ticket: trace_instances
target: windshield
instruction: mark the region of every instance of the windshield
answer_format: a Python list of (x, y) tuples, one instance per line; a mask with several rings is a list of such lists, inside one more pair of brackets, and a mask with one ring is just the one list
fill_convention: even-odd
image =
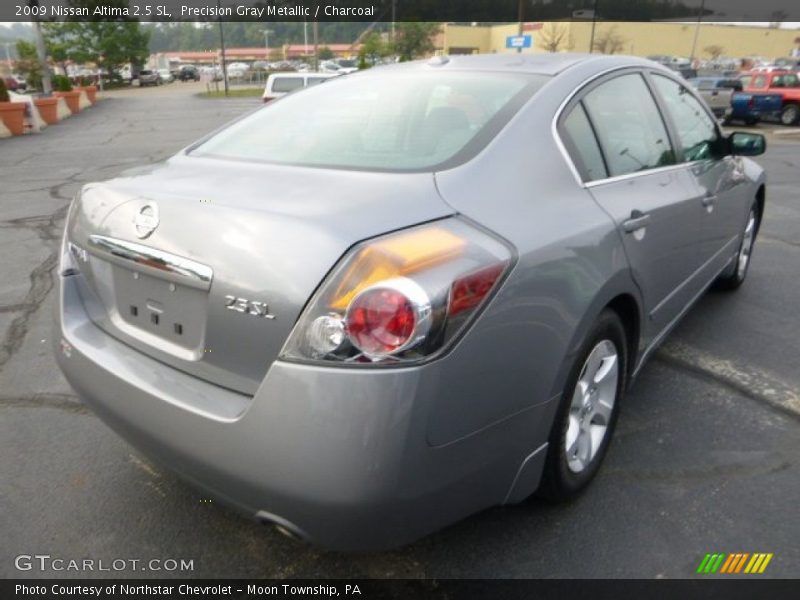
[(467, 160), (489, 142), (533, 92), (543, 85), (547, 77), (538, 75), (504, 74), (481, 72), (387, 72), (341, 77), (288, 96), (243, 119), (197, 146), (190, 154), (296, 165), (396, 171), (428, 170), (451, 159)]

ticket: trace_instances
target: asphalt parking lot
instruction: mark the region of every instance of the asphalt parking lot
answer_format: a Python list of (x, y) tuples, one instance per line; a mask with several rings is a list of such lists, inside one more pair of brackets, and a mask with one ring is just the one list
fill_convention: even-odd
[(488, 510), (407, 547), (376, 555), (327, 554), (297, 543), (210, 502), (170, 473), (150, 464), (85, 409), (58, 372), (51, 352), (54, 268), (66, 204), (81, 184), (113, 176), (126, 168), (163, 159), (205, 133), (259, 104), (257, 99), (208, 100), (175, 83), (166, 92), (117, 94), (42, 134), (0, 141), (0, 546), (0, 577), (79, 576), (70, 572), (18, 572), (13, 563), (18, 554), (43, 554), (70, 559), (192, 559), (193, 572), (115, 572), (96, 575), (227, 577), (491, 577), (691, 577), (706, 552), (769, 552), (775, 555), (763, 577), (800, 577), (800, 516), (800, 373), (798, 300), (800, 293), (800, 140), (771, 135), (769, 152), (759, 160), (769, 172), (766, 215), (746, 285), (733, 295), (710, 291), (696, 306), (645, 369), (629, 395), (603, 471), (588, 492), (569, 506), (552, 506), (533, 499), (518, 506)]

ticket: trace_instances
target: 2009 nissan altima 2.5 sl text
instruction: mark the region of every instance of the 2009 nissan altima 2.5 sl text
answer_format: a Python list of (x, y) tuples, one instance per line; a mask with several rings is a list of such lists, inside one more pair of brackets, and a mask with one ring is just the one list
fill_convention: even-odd
[(289, 94), (185, 149), (167, 161), (84, 186), (69, 208), (58, 279), (57, 360), (72, 386), (95, 412), (131, 444), (245, 514), (326, 548), (362, 551), (407, 543), (489, 506), (518, 503), (535, 492), (556, 500), (571, 499), (595, 477), (607, 451), (627, 388), (655, 347), (710, 285), (733, 290), (745, 280), (766, 197), (764, 171), (748, 157), (765, 151), (764, 137), (749, 132), (723, 135), (707, 106), (679, 77), (652, 62), (628, 57), (560, 54), (451, 57), (380, 67)]

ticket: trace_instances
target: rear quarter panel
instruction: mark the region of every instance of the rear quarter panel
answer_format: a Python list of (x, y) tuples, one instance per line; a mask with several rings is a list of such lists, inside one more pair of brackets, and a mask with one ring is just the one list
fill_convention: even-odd
[(435, 446), (451, 442), (560, 395), (571, 363), (585, 333), (608, 301), (621, 292), (640, 298), (631, 277), (618, 233), (611, 220), (576, 179), (562, 155), (551, 131), (553, 118), (565, 96), (589, 75), (579, 65), (546, 85), (477, 158), (456, 169), (438, 173), (436, 177), (440, 195), (460, 213), (508, 240), (517, 249), (518, 261), (499, 292), (453, 353), (452, 359), (442, 363), (439, 375), (447, 382), (432, 409), (429, 424), (429, 442)]

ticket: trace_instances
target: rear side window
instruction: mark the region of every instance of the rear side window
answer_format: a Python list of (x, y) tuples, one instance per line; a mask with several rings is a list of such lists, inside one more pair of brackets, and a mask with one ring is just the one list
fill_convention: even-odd
[(286, 93), (294, 91), (303, 87), (303, 81), (302, 77), (277, 77), (273, 79), (272, 88), (272, 92), (279, 93)]
[(753, 79), (751, 84), (753, 88), (762, 88), (767, 87), (768, 77), (764, 75), (759, 75)]
[(681, 84), (671, 79), (654, 74), (653, 80), (659, 93), (663, 98), (676, 129), (685, 161), (691, 161), (715, 158), (719, 150), (720, 138), (716, 124), (700, 102)]
[(661, 115), (653, 97), (643, 78), (639, 73), (620, 76), (601, 84), (587, 93), (582, 102), (596, 132), (610, 176), (618, 176), (675, 164), (674, 153)]
[(584, 182), (605, 178), (607, 173), (604, 161), (593, 128), (586, 115), (583, 105), (579, 103), (572, 109), (567, 117), (563, 120), (562, 127), (563, 136), (569, 152)]

